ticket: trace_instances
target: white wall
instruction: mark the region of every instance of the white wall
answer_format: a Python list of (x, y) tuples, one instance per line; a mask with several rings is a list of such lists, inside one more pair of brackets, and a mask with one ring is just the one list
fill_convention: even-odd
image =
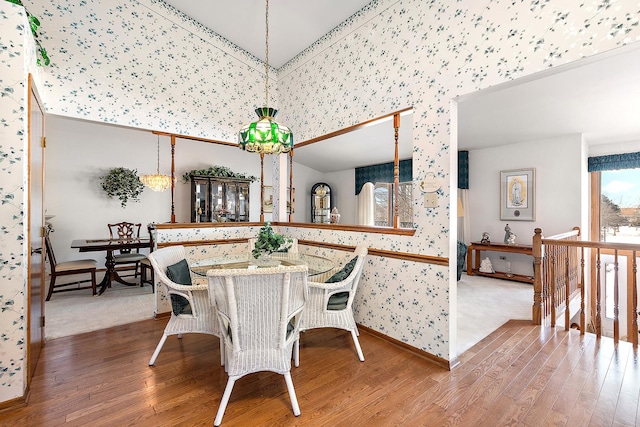
[[(479, 241), (483, 232), (489, 232), (493, 242), (504, 242), (505, 229), (506, 223), (517, 236), (516, 242), (524, 244), (531, 244), (535, 228), (541, 228), (545, 237), (566, 231), (583, 224), (583, 200), (589, 196), (582, 192), (582, 182), (584, 175), (581, 168), (584, 160), (582, 136), (577, 134), (544, 140), (469, 151), (469, 192), (471, 241)], [(500, 170), (535, 168), (535, 221), (500, 221)], [(514, 273), (532, 275), (532, 257), (508, 254), (507, 260), (511, 260)], [(488, 255), (495, 269), (504, 271), (504, 262), (497, 257), (504, 254), (493, 253), (483, 254), (483, 258)]]

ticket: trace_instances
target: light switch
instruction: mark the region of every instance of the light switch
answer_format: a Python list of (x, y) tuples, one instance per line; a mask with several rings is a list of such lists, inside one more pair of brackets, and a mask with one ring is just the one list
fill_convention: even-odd
[(438, 206), (437, 193), (427, 193), (424, 195), (425, 207), (430, 208), (435, 208)]

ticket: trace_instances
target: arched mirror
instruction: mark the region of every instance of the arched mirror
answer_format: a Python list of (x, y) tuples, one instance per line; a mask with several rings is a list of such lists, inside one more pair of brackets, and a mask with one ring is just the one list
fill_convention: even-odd
[[(404, 219), (400, 219), (400, 227), (412, 228), (411, 199), (413, 137), (413, 126), (412, 107), (396, 112), (398, 116), (394, 123), (394, 112), (367, 122), (298, 144), (294, 147), (293, 166), (293, 185), (299, 197), (306, 197), (306, 200), (296, 200), (294, 222), (316, 222), (312, 211), (314, 194), (312, 188), (317, 183), (324, 183), (331, 188), (331, 208), (337, 208), (340, 214), (340, 225), (393, 226), (394, 201), (399, 199), (399, 211), (404, 213)], [(378, 190), (370, 192), (372, 207), (371, 218), (364, 222), (358, 215), (363, 203), (363, 187), (368, 181)], [(394, 184), (394, 169), (396, 146), (395, 124), (398, 129), (397, 139), (399, 171), (399, 182)], [(399, 196), (394, 196), (397, 187)], [(381, 197), (383, 193), (388, 197)]]

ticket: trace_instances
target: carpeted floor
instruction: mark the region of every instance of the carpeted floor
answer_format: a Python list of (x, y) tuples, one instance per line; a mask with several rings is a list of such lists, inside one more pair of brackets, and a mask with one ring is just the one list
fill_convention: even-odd
[(457, 282), (458, 307), (457, 354), (461, 354), (509, 320), (524, 320), (531, 319), (531, 314), (533, 302), (533, 285), (529, 284), (480, 276), (469, 276), (463, 274), (461, 280)]
[(52, 339), (106, 328), (129, 323), (154, 317), (154, 297), (150, 285), (130, 287), (113, 283), (112, 288), (108, 288), (103, 295), (95, 297), (91, 295), (91, 289), (53, 294), (51, 300), (45, 303), (45, 335), (47, 339)]

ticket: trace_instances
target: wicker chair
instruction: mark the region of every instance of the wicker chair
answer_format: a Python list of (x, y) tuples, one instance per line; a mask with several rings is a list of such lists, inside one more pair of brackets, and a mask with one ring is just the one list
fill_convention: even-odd
[[(294, 238), (292, 238), (292, 246), (285, 252), (295, 254), (299, 253), (298, 246), (298, 240)], [(257, 238), (249, 238), (248, 241), (248, 255), (251, 259), (253, 257), (252, 252), (253, 249), (257, 240)]]
[[(363, 353), (358, 338), (358, 332), (352, 309), (352, 305), (357, 289), (368, 250), (365, 244), (360, 244), (355, 250), (356, 260), (352, 270), (344, 279), (333, 283), (309, 282), (309, 301), (303, 313), (301, 331), (318, 328), (337, 328), (350, 331), (360, 360), (364, 361)], [(294, 351), (298, 352), (297, 346)]]
[[(161, 282), (167, 295), (172, 301), (171, 317), (157, 346), (148, 364), (153, 365), (168, 336), (175, 335), (182, 339), (182, 333), (201, 333), (219, 336), (218, 324), (216, 320), (215, 309), (211, 306), (208, 293), (208, 288), (207, 284), (182, 285), (171, 280), (167, 275), (168, 267), (175, 265), (179, 262), (186, 259), (185, 251), (183, 246), (171, 246), (151, 252), (148, 257), (154, 269), (154, 277)], [(221, 339), (220, 343), (221, 357), (221, 363), (224, 363), (223, 343)], [(184, 304), (178, 303), (184, 300)]]
[(219, 326), (225, 345), (225, 367), (229, 377), (214, 423), (216, 427), (220, 425), (235, 382), (245, 375), (262, 371), (271, 371), (284, 375), (294, 415), (298, 416), (300, 412), (290, 373), (293, 344), (298, 341), (301, 313), (305, 305), (308, 293), (307, 282), (307, 266), (297, 266), (254, 269), (209, 270), (207, 274), (212, 302), (218, 313)]

